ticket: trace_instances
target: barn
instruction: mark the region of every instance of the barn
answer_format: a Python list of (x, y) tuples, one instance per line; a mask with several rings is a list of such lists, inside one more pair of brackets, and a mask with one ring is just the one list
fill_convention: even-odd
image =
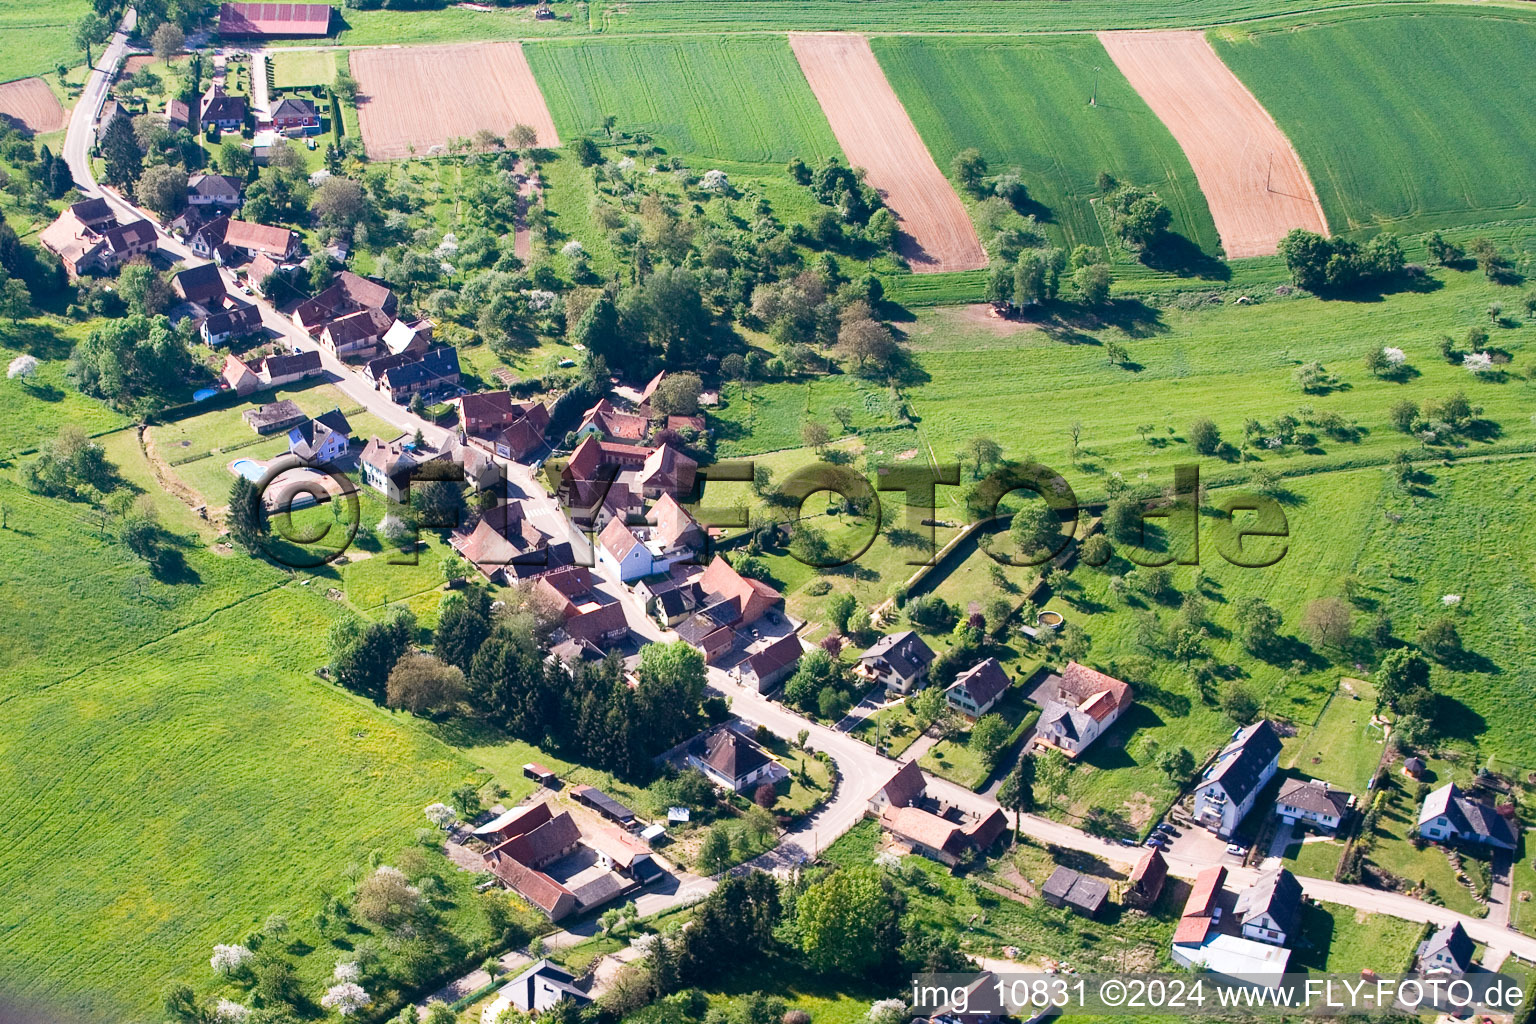
[(327, 4), (275, 3), (238, 3), (223, 3), (220, 8), (218, 33), (222, 38), (322, 37), (330, 34), (331, 6)]

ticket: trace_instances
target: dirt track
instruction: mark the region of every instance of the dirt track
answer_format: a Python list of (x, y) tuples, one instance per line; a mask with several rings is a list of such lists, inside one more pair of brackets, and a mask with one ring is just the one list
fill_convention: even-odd
[(537, 129), (539, 146), (552, 147), (560, 145), (556, 128), (518, 42), (498, 42), (462, 45), (367, 49), (354, 50), (350, 56), (352, 72), (359, 84), (358, 111), (361, 130), (370, 159), (404, 158), (412, 153), (425, 156), (433, 146), (445, 146), (450, 139), (465, 138), (484, 128), (504, 138), (518, 122)]
[(57, 98), (42, 79), (34, 77), (0, 84), (0, 117), (20, 126), (33, 133), (43, 133), (55, 131), (64, 127), (67, 123), (65, 113)]
[(965, 208), (937, 166), (885, 76), (864, 37), (839, 33), (790, 33), (790, 42), (804, 73), (850, 163), (866, 170), (868, 182), (879, 190), (902, 223), (901, 252), (916, 273), (985, 268), (988, 262)]
[(1274, 254), (1279, 240), (1294, 227), (1327, 234), (1326, 219), (1309, 178), (1295, 150), (1267, 112), (1219, 58), (1199, 31), (1131, 31), (1099, 33), (1099, 38), (1115, 63), (1179, 142), (1206, 197), (1227, 258)]

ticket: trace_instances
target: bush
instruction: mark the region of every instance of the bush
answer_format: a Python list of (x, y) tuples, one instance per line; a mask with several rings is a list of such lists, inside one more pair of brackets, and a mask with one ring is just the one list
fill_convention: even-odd
[(906, 607), (907, 617), (914, 625), (930, 633), (942, 633), (952, 629), (957, 619), (957, 613), (944, 599), (933, 595), (922, 595), (909, 601)]
[(1214, 455), (1221, 447), (1221, 436), (1219, 430), (1211, 419), (1202, 417), (1194, 421), (1188, 429), (1188, 442), (1196, 453), (1203, 455)]

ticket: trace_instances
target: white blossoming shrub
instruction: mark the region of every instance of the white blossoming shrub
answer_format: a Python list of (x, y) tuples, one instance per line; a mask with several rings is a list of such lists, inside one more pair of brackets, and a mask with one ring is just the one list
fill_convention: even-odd
[(346, 1017), (371, 1004), (371, 998), (358, 984), (347, 982), (332, 986), (320, 1001), (323, 1008), (337, 1012), (341, 1016)]
[(560, 250), (563, 256), (567, 258), (573, 258), (585, 255), (585, 251), (580, 241), (573, 239), (565, 244)]
[(221, 1024), (238, 1024), (247, 1019), (251, 1011), (248, 1006), (222, 997), (217, 1003), (213, 1011), (213, 1019)]
[(213, 948), (213, 954), (209, 962), (215, 972), (222, 975), (230, 975), (238, 972), (250, 964), (254, 958), (254, 953), (243, 945), (235, 944), (216, 944)]
[(1402, 349), (1394, 347), (1383, 347), (1382, 354), (1388, 367), (1394, 368), (1402, 366), (1406, 360), (1406, 355)]
[(1462, 596), (1455, 594), (1444, 594), (1441, 599), (1442, 605), (1446, 607), (1453, 607), (1459, 605), (1462, 600)]
[(902, 859), (899, 855), (891, 851), (885, 851), (874, 857), (874, 864), (886, 871), (895, 871), (900, 868)]
[(530, 310), (537, 311), (544, 311), (550, 309), (554, 304), (557, 297), (554, 292), (534, 289), (528, 292), (528, 302)]
[(12, 360), (9, 365), (7, 373), (8, 379), (25, 379), (31, 377), (35, 372), (38, 366), (38, 361), (35, 357), (28, 355), (21, 355)]
[(454, 808), (439, 802), (427, 806), (424, 810), (426, 818), (433, 824), (442, 829), (447, 829), (457, 821), (457, 814)]
[(1463, 359), (1463, 366), (1470, 372), (1477, 374), (1483, 374), (1491, 371), (1493, 367), (1491, 354), (1484, 352), (1472, 352), (1465, 355)]
[(631, 157), (626, 157), (619, 161), (617, 165), (619, 170), (626, 173), (632, 171), (636, 165), (635, 160)]
[(730, 184), (726, 173), (717, 169), (711, 169), (703, 174), (701, 181), (701, 186), (704, 190), (721, 194), (727, 193), (730, 189)]
[(901, 999), (886, 999), (873, 1003), (866, 1017), (870, 1024), (902, 1024), (907, 1018), (906, 1005)]
[(385, 515), (378, 525), (378, 533), (391, 543), (399, 543), (407, 539), (411, 533), (410, 527), (402, 517), (391, 513)]
[(338, 961), (333, 972), (334, 979), (339, 982), (358, 982), (361, 978), (361, 969), (358, 963), (350, 961)]

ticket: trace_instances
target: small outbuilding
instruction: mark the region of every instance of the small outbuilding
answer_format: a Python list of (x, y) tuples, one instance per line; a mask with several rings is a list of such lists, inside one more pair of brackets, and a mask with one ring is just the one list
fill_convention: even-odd
[(537, 782), (544, 787), (554, 787), (558, 782), (558, 777), (553, 771), (537, 763), (530, 762), (523, 765), (522, 770), (524, 777)]
[(1065, 866), (1058, 866), (1044, 885), (1042, 893), (1047, 903), (1059, 907), (1064, 906), (1081, 915), (1092, 918), (1098, 914), (1108, 901), (1109, 890), (1108, 883), (1101, 879), (1087, 875)]

